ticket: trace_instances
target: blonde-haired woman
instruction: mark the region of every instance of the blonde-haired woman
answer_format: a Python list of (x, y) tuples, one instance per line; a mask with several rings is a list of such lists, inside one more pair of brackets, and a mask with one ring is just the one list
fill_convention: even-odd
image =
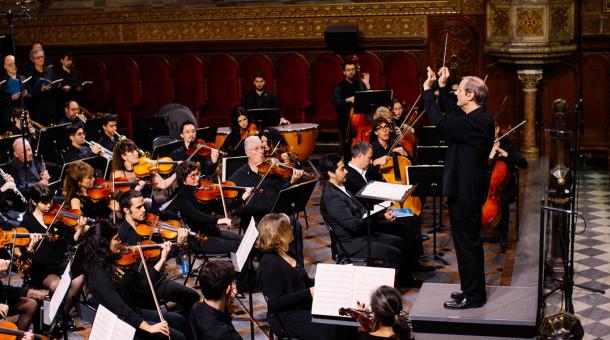
[(271, 329), (275, 334), (303, 339), (333, 339), (333, 329), (328, 326), (311, 322), (311, 305), (314, 292), (313, 280), (309, 278), (305, 270), (297, 265), (295, 258), (288, 253), (289, 244), (293, 241), (293, 234), (289, 218), (284, 214), (271, 213), (263, 217), (259, 223), (259, 235), (255, 246), (264, 254), (260, 261), (257, 273), (257, 281), (267, 301), (268, 309), (268, 321)]

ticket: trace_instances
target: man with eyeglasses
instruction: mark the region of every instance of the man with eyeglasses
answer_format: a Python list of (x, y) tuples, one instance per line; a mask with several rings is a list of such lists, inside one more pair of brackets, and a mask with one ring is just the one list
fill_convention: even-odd
[(94, 142), (91, 142), (91, 148), (86, 145), (85, 132), (80, 124), (74, 124), (66, 126), (66, 133), (68, 136), (71, 143), (63, 153), (64, 160), (66, 163), (81, 159), (87, 158), (102, 154), (102, 149), (100, 145)]
[[(385, 160), (382, 164), (376, 160), (378, 160), (385, 156), (391, 156), (393, 151), (394, 152), (401, 156), (408, 157), (408, 153), (404, 149), (403, 147), (399, 145), (393, 148), (391, 153), (390, 149), (393, 145), (395, 141), (392, 137), (392, 132), (389, 124), (386, 120), (380, 119), (376, 119), (373, 124), (373, 133), (377, 136), (377, 140), (376, 140), (371, 143), (373, 147), (373, 158), (377, 164), (375, 165), (381, 165), (385, 164)], [(387, 157), (382, 159), (387, 160)]]

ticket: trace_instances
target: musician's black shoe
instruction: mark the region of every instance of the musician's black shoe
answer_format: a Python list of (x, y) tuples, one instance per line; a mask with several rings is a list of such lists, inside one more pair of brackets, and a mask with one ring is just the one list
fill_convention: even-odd
[(457, 301), (461, 300), (464, 296), (464, 294), (463, 293), (459, 291), (456, 291), (451, 293), (450, 298), (456, 301)]
[(459, 300), (452, 300), (444, 302), (443, 307), (449, 309), (463, 309), (476, 308), (480, 308), (484, 306), (486, 302), (485, 300), (481, 301), (478, 301), (472, 300), (464, 296)]

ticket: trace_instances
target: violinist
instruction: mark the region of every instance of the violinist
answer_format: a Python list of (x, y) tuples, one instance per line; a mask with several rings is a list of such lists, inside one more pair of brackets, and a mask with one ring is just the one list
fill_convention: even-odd
[[(378, 328), (374, 330), (370, 330), (360, 333), (358, 339), (361, 340), (376, 340), (387, 339), (412, 340), (411, 330), (406, 317), (402, 315), (403, 306), (402, 302), (402, 298), (400, 294), (395, 288), (387, 286), (381, 286), (372, 293), (370, 301), (370, 306), (373, 320)], [(358, 303), (359, 310), (367, 311), (364, 304)]]
[(221, 148), (223, 151), (227, 152), (230, 157), (245, 156), (244, 145), (244, 140), (251, 135), (255, 135), (259, 133), (255, 123), (251, 119), (244, 108), (240, 106), (233, 111), (231, 119), (231, 131), (227, 136)]
[(102, 149), (100, 145), (96, 143), (92, 143), (90, 148), (86, 143), (86, 134), (81, 124), (74, 124), (66, 126), (66, 133), (71, 143), (63, 153), (64, 162), (71, 162), (73, 161), (91, 157), (102, 154)]
[[(24, 331), (28, 331), (32, 323), (35, 314), (38, 308), (38, 301), (43, 301), (46, 296), (46, 292), (24, 287), (15, 287), (11, 285), (6, 285), (0, 281), (0, 318), (4, 319), (9, 316), (19, 314), (16, 324), (18, 329)], [(0, 273), (4, 273), (8, 271), (11, 261), (6, 259), (0, 259)], [(36, 244), (31, 241), (30, 244)]]
[(485, 107), (488, 89), (483, 80), (477, 77), (469, 76), (462, 78), (454, 97), (447, 85), (450, 77), (449, 68), (440, 68), (438, 80), (439, 92), (438, 105), (432, 87), (437, 79), (436, 74), (428, 66), (427, 77), (423, 85), (424, 93), (424, 105), (430, 121), (450, 140), (445, 161), (442, 195), (447, 197), (453, 239), (455, 246), (462, 291), (452, 293), (449, 300), (444, 303), (445, 308), (454, 309), (481, 308), (486, 302), (486, 296), (483, 247), (480, 235), (482, 223), (482, 207), (487, 195), (490, 179), (488, 175), (488, 157), (494, 142), (494, 123)]
[[(526, 169), (528, 165), (527, 160), (522, 156), (517, 147), (513, 144), (509, 138), (504, 138), (499, 141), (495, 142), (493, 147), (489, 155), (489, 161), (493, 167), (493, 163), (497, 160), (502, 160), (507, 164), (509, 171), (508, 175), (510, 178), (506, 187), (500, 194), (501, 211), (502, 215), (497, 227), (500, 246), (503, 252), (506, 251), (507, 243), (509, 215), (509, 205), (514, 202), (519, 194), (519, 189), (516, 184), (515, 175), (519, 169)], [(496, 125), (495, 132), (495, 138), (500, 137), (500, 127)]]
[(293, 239), (293, 234), (288, 216), (284, 214), (271, 213), (262, 218), (258, 226), (259, 234), (256, 243), (257, 249), (264, 253), (260, 261), (257, 276), (257, 281), (267, 301), (268, 310), (267, 319), (271, 329), (275, 334), (286, 337), (312, 340), (333, 339), (333, 328), (326, 325), (311, 322), (311, 305), (314, 293), (314, 282), (309, 277), (304, 268), (298, 265), (294, 255), (289, 253), (289, 246)]
[[(345, 62), (343, 65), (343, 71), (344, 79), (335, 86), (333, 97), (333, 104), (337, 114), (339, 131), (342, 137), (341, 145), (345, 145), (344, 156), (349, 157), (349, 147), (351, 144), (351, 136), (345, 136), (346, 131), (351, 110), (353, 106), (356, 91), (362, 91), (370, 89), (370, 84), (369, 82), (370, 74), (364, 72), (361, 79), (358, 75), (355, 62), (350, 60)], [(350, 141), (349, 143), (346, 143), (346, 139)]]
[[(141, 191), (144, 188), (145, 182), (138, 179), (134, 172), (134, 167), (137, 163), (138, 165), (139, 157), (138, 149), (134, 142), (128, 139), (118, 141), (113, 151), (112, 164), (113, 174), (114, 178), (124, 177), (131, 182), (138, 182), (140, 183), (133, 188), (137, 191)], [(161, 177), (158, 173), (154, 172), (150, 174), (155, 187), (161, 189), (167, 189), (175, 182), (176, 178), (175, 173), (166, 178)]]
[(102, 132), (103, 132), (98, 140), (98, 144), (108, 150), (113, 150), (115, 145), (118, 143), (118, 138), (115, 133), (117, 131), (118, 115), (109, 113), (103, 113), (101, 120)]
[[(136, 245), (141, 241), (141, 237), (137, 234), (136, 229), (137, 225), (145, 222), (145, 213), (144, 198), (136, 191), (122, 193), (119, 197), (119, 204), (122, 212), (125, 218), (119, 229), (119, 238), (121, 242), (127, 245)], [(168, 275), (163, 269), (167, 257), (161, 257), (155, 266), (157, 280), (153, 282), (157, 296), (162, 299), (175, 302), (179, 304), (183, 307), (184, 315), (186, 315), (193, 303), (199, 300), (199, 295), (192, 289), (175, 281), (169, 279)], [(151, 308), (155, 308), (151, 304), (149, 289), (145, 289), (140, 295), (139, 304)], [(188, 236), (186, 228), (180, 228), (178, 232), (177, 244), (185, 244)], [(138, 271), (139, 266), (139, 262), (127, 268), (122, 269), (126, 272), (129, 271)], [(169, 246), (172, 242), (166, 241)]]
[[(142, 273), (132, 273), (124, 272), (114, 265), (115, 259), (119, 257), (123, 249), (119, 236), (119, 228), (107, 220), (99, 220), (90, 229), (85, 240), (84, 251), (87, 282), (92, 296), (92, 301), (95, 306), (101, 304), (115, 314), (123, 321), (137, 329), (135, 339), (165, 339), (170, 338), (179, 340), (186, 339), (187, 326), (185, 318), (179, 314), (171, 312), (163, 312), (164, 321), (160, 321), (157, 311), (153, 310), (140, 308), (134, 298), (138, 296), (138, 290), (149, 289), (147, 280)], [(167, 258), (171, 247), (166, 244), (162, 246), (161, 259)], [(156, 270), (161, 268), (161, 265), (155, 265), (154, 270), (150, 271), (152, 279), (156, 274)]]
[(83, 216), (94, 218), (108, 218), (110, 211), (108, 198), (99, 201), (95, 201), (88, 197), (87, 192), (94, 184), (94, 170), (92, 166), (87, 163), (81, 161), (77, 161), (67, 166), (66, 174), (63, 185), (64, 195), (66, 201), (65, 208), (70, 209), (80, 210)]
[(281, 133), (276, 129), (269, 127), (260, 132), (259, 136), (263, 145), (264, 151), (266, 156), (277, 159), (283, 163), (297, 163), (296, 155), (286, 152), (287, 144)]
[[(73, 231), (61, 226), (57, 222), (51, 226), (44, 223), (44, 214), (50, 212), (53, 195), (47, 186), (42, 184), (37, 184), (29, 189), (28, 211), (24, 215), (21, 225), (31, 233), (58, 235), (56, 239), (41, 239), (33, 250), (32, 261), (30, 268), (31, 286), (46, 289), (52, 294), (58, 286), (61, 277), (68, 263), (64, 253), (72, 254), (72, 248), (80, 239), (86, 229), (86, 221), (84, 217), (79, 218)], [(70, 286), (64, 307), (67, 313), (71, 310), (74, 301), (82, 289), (84, 278), (82, 274), (82, 266), (75, 266)]]
[[(184, 161), (189, 159), (189, 149), (194, 150), (194, 144), (197, 139), (195, 126), (191, 121), (186, 121), (181, 125), (180, 136), (183, 142), (181, 147), (173, 151), (170, 156), (174, 161)], [(209, 158), (204, 158), (197, 154), (190, 157), (191, 160), (200, 164), (201, 174), (204, 175), (211, 175), (215, 172), (219, 158), (219, 153), (217, 149), (211, 149)]]
[(188, 319), (193, 340), (242, 340), (241, 336), (237, 332), (231, 321), (231, 316), (234, 308), (233, 304), (235, 299), (236, 289), (233, 281), (235, 276), (233, 266), (231, 262), (226, 260), (219, 260), (215, 261), (209, 261), (201, 270), (199, 274), (199, 279), (201, 291), (205, 298), (202, 302), (195, 303), (191, 309)]

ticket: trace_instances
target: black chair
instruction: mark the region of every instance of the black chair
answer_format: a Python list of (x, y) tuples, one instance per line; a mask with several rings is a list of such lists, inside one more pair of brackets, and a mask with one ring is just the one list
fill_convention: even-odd
[(364, 263), (368, 262), (366, 257), (350, 257), (349, 253), (346, 250), (341, 242), (337, 237), (334, 230), (330, 225), (326, 224), (326, 226), (329, 231), (331, 242), (331, 255), (333, 260), (338, 264), (348, 264), (356, 262), (360, 263), (364, 262)]

